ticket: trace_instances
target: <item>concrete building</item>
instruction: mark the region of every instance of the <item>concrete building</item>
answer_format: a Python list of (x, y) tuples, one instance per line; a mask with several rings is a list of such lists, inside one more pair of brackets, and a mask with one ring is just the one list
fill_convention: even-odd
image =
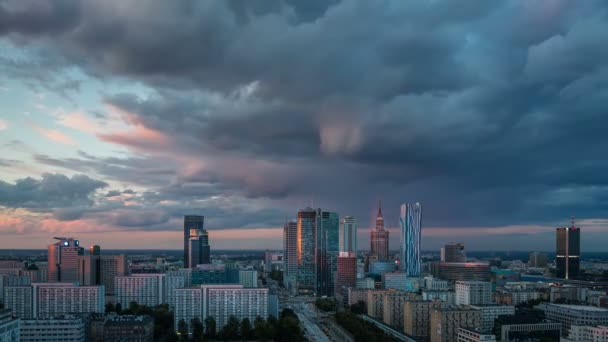
[(169, 304), (170, 308), (174, 308), (175, 304), (175, 289), (183, 288), (186, 287), (186, 278), (182, 276), (178, 275), (166, 275), (165, 278), (164, 294), (163, 297), (164, 298), (163, 303)]
[(52, 318), (60, 315), (75, 314), (105, 313), (105, 292), (103, 286), (78, 286), (66, 283), (34, 283), (31, 287), (33, 294), (33, 300), (32, 304), (33, 308), (33, 318)]
[(428, 290), (439, 291), (447, 291), (449, 288), (449, 284), (447, 280), (446, 280), (435, 278), (431, 276), (427, 276), (423, 278), (424, 284), (424, 288)]
[(431, 312), (430, 329), (430, 342), (456, 342), (458, 336), (459, 328), (475, 328), (481, 326), (481, 315), (479, 311), (465, 306), (459, 307), (436, 308)]
[(378, 211), (376, 218), (376, 225), (375, 229), (370, 232), (370, 256), (377, 258), (377, 260), (382, 261), (388, 260), (389, 252), (389, 231), (385, 229), (383, 216), (381, 209), (381, 204), (379, 204)]
[(356, 279), (356, 288), (359, 289), (374, 289), (375, 287), (375, 283), (374, 279), (369, 277), (364, 277), (366, 278), (360, 278)]
[(203, 290), (199, 287), (196, 288), (183, 288), (175, 290), (175, 307), (173, 311), (174, 315), (174, 328), (177, 332), (179, 321), (182, 320), (188, 325), (190, 332), (191, 330), (190, 323), (193, 318), (197, 317), (202, 321), (204, 320), (203, 307)]
[(499, 290), (494, 293), (494, 299), (497, 304), (511, 305), (516, 306), (520, 304), (525, 303), (531, 300), (539, 300), (542, 296), (540, 292), (532, 290)]
[(129, 275), (129, 270), (126, 255), (122, 254), (120, 255), (101, 255), (99, 260), (100, 274), (100, 284), (104, 286), (106, 292), (106, 296), (115, 296), (114, 280), (116, 276), (125, 276)]
[(481, 315), (481, 325), (478, 327), (481, 332), (485, 333), (489, 333), (493, 331), (495, 320), (498, 316), (511, 315), (515, 315), (515, 307), (506, 305), (470, 305), (470, 307), (479, 311)]
[(490, 265), (486, 262), (467, 262), (463, 263), (447, 262), (433, 262), (431, 265), (431, 272), (434, 277), (451, 281), (491, 281), (491, 270)]
[(4, 288), (9, 287), (21, 286), (25, 286), (30, 285), (32, 281), (30, 277), (25, 275), (1, 274), (0, 275), (0, 303), (4, 303)]
[(406, 301), (419, 299), (413, 294), (401, 291), (388, 291), (383, 297), (383, 303), (382, 307), (383, 311), (382, 320), (387, 325), (394, 327), (399, 331), (403, 331), (404, 321), (404, 306)]
[(404, 304), (404, 332), (418, 340), (428, 340), (430, 333), (430, 322), (431, 314), (434, 309), (446, 307), (449, 306), (445, 303), (437, 300), (416, 300), (412, 301), (406, 301)]
[(79, 256), (83, 255), (84, 249), (79, 246), (79, 241), (73, 238), (55, 237), (54, 239), (59, 241), (57, 243), (48, 246), (48, 265), (47, 282), (79, 282), (79, 271), (78, 264)]
[(357, 222), (355, 218), (351, 216), (345, 216), (340, 220), (339, 243), (339, 251), (341, 252), (352, 253), (356, 254), (357, 250)]
[(546, 268), (548, 263), (548, 258), (546, 253), (535, 252), (531, 252), (529, 255), (528, 267), (539, 268)]
[(337, 261), (337, 270), (335, 278), (335, 286), (334, 286), (336, 298), (341, 298), (344, 305), (347, 300), (345, 291), (349, 288), (353, 288), (356, 286), (357, 276), (357, 260), (355, 254), (351, 252), (340, 252)]
[(441, 250), (441, 262), (454, 263), (464, 263), (467, 261), (465, 247), (463, 243), (458, 243), (452, 242), (445, 245)]
[(464, 305), (491, 304), (493, 299), (492, 294), (492, 285), (490, 282), (474, 281), (456, 281), (455, 287), (456, 295), (456, 305)]
[(137, 316), (133, 315), (124, 315), (122, 316), (115, 316), (106, 320), (103, 327), (103, 337), (104, 341), (144, 342), (152, 342), (154, 339), (154, 321), (152, 317), (147, 315), (141, 315)]
[(169, 277), (173, 276), (178, 277), (180, 277), (184, 279), (184, 286), (182, 287), (190, 287), (193, 285), (192, 280), (192, 269), (184, 268), (176, 270), (170, 270), (166, 272), (166, 276)]
[(12, 311), (7, 309), (0, 309), (0, 342), (20, 342), (20, 319), (18, 318), (14, 319), (12, 316)]
[(589, 306), (558, 304), (541, 304), (536, 307), (544, 312), (547, 319), (556, 322), (562, 323), (563, 334), (567, 334), (572, 325), (593, 325), (604, 326), (608, 325), (608, 309), (600, 308)]
[(424, 290), (420, 293), (422, 294), (422, 299), (425, 300), (439, 300), (444, 302), (449, 305), (455, 305), (456, 301), (456, 296), (455, 291), (432, 291)]
[(20, 332), (21, 336), (21, 342), (84, 342), (86, 335), (86, 324), (84, 319), (80, 317), (71, 315), (61, 315), (52, 317), (35, 319), (22, 319)]
[(485, 334), (475, 329), (467, 328), (459, 328), (457, 342), (496, 342), (496, 336), (492, 334)]
[(589, 342), (608, 342), (608, 326), (590, 326), (572, 325), (569, 331), (568, 338), (564, 341)]
[(116, 304), (121, 304), (123, 308), (127, 308), (131, 302), (137, 302), (138, 304), (152, 307), (167, 302), (165, 298), (165, 287), (166, 283), (165, 274), (142, 274), (144, 273), (127, 276), (119, 276), (115, 277), (115, 298)]
[(15, 317), (24, 318), (30, 318), (34, 317), (34, 309), (33, 305), (34, 299), (34, 295), (32, 286), (20, 286), (8, 287), (4, 289), (5, 295), (5, 303), (4, 301), (5, 308), (10, 309)]
[(239, 270), (239, 284), (243, 285), (243, 287), (248, 288), (257, 288), (258, 286), (258, 272), (254, 270)]

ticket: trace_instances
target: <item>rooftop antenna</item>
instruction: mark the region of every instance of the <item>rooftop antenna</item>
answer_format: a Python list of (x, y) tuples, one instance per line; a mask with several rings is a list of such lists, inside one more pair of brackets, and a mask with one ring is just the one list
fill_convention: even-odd
[(573, 215), (571, 218), (571, 228), (575, 228), (575, 219)]

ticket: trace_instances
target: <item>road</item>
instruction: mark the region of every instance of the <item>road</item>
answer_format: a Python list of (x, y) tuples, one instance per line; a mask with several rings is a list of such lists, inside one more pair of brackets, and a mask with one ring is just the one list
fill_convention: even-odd
[(328, 342), (331, 340), (325, 334), (321, 328), (317, 319), (315, 312), (310, 308), (310, 304), (304, 303), (298, 303), (289, 305), (294, 311), (298, 317), (304, 329), (305, 334), (307, 338), (311, 341), (324, 342)]

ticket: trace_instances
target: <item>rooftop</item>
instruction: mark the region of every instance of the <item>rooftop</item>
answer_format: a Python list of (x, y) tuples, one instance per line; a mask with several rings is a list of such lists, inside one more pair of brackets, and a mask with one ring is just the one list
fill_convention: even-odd
[(560, 304), (548, 303), (544, 304), (547, 306), (555, 306), (564, 308), (572, 310), (585, 311), (604, 312), (608, 312), (608, 309), (597, 307), (581, 305)]

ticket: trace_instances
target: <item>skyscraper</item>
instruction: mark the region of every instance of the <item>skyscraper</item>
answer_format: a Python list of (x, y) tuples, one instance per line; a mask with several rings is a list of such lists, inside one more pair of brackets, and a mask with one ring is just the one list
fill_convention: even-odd
[(289, 289), (295, 288), (295, 285), (298, 267), (298, 224), (296, 220), (291, 220), (285, 223), (283, 235), (284, 241), (284, 280), (285, 286)]
[(196, 265), (203, 264), (210, 264), (210, 250), (208, 232), (205, 230), (195, 229), (191, 229), (189, 235), (189, 255), (188, 260), (189, 264), (184, 267), (191, 268), (196, 267)]
[(389, 232), (385, 229), (384, 225), (384, 221), (381, 209), (381, 203), (379, 203), (378, 212), (376, 218), (376, 225), (375, 230), (372, 230), (370, 235), (371, 251), (371, 256), (375, 257), (379, 260), (388, 260), (389, 242)]
[(47, 282), (79, 282), (79, 256), (83, 254), (83, 248), (79, 246), (79, 241), (73, 238), (55, 237), (58, 242), (48, 246), (48, 265)]
[(339, 241), (339, 252), (345, 252), (356, 253), (357, 239), (357, 223), (355, 218), (351, 216), (344, 216), (340, 222)]
[(420, 276), (421, 266), (420, 252), (421, 248), (421, 207), (419, 202), (414, 204), (402, 204), (401, 209), (400, 221), (401, 229), (401, 269), (405, 272), (407, 276), (416, 277)]
[(556, 276), (559, 278), (570, 279), (578, 277), (580, 266), (580, 228), (574, 226), (574, 220), (572, 220), (571, 227), (560, 228), (556, 228)]
[(306, 208), (298, 212), (297, 221), (296, 247), (297, 257), (297, 282), (298, 292), (305, 294), (328, 295), (333, 295), (333, 289), (334, 285), (333, 276), (337, 269), (337, 259), (339, 248), (339, 219), (337, 213), (324, 211), (321, 209)]
[(190, 234), (192, 228), (199, 231), (204, 231), (204, 216), (194, 215), (185, 215), (184, 218), (184, 267), (188, 267), (190, 264), (189, 258), (190, 254)]
[(455, 262), (457, 263), (466, 262), (466, 256), (465, 247), (463, 243), (450, 242), (444, 246), (441, 250), (441, 262)]

